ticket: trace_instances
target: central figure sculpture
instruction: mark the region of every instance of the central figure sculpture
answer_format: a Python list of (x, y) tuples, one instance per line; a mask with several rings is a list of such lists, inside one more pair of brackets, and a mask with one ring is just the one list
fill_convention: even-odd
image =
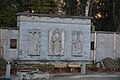
[(63, 54), (64, 46), (64, 33), (62, 29), (54, 28), (56, 29), (50, 29), (49, 34), (49, 51), (50, 55), (62, 55)]
[(62, 48), (61, 45), (61, 41), (62, 41), (59, 29), (56, 28), (54, 32), (53, 33), (52, 39), (53, 43), (53, 53), (57, 55), (61, 52)]

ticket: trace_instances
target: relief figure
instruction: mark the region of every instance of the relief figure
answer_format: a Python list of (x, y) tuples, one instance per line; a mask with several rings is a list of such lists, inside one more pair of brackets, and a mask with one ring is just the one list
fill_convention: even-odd
[(80, 54), (82, 50), (82, 42), (80, 37), (81, 37), (80, 33), (82, 32), (77, 31), (73, 31), (72, 36), (72, 54), (75, 55)]
[(63, 37), (64, 35), (62, 30), (57, 28), (53, 29), (51, 29), (49, 33), (49, 53), (52, 55), (62, 55), (64, 49), (64, 45), (63, 47), (64, 44), (64, 40)]
[(59, 32), (60, 32), (59, 29), (56, 29), (53, 33), (52, 39), (53, 43), (53, 53), (55, 54), (59, 54), (60, 53), (62, 48), (61, 45), (61, 36)]
[(33, 56), (41, 54), (40, 53), (40, 31), (36, 29), (32, 29), (34, 30), (29, 30), (28, 41), (28, 45), (29, 49), (28, 52), (29, 50), (29, 55), (35, 55)]

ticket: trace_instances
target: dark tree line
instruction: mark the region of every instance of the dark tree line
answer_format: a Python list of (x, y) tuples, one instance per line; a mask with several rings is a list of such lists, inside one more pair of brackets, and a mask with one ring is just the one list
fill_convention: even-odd
[(34, 13), (49, 14), (54, 14), (54, 12), (55, 14), (56, 4), (54, 0), (0, 0), (0, 27), (16, 27), (16, 13), (22, 12), (25, 13)]
[(0, 27), (16, 27), (16, 13), (20, 12), (27, 13), (32, 13), (49, 14), (65, 15), (80, 16), (88, 16), (92, 17), (92, 25), (94, 25), (96, 31), (120, 31), (120, 0), (0, 0)]
[(112, 13), (113, 15), (113, 9), (112, 11), (113, 7), (112, 0), (101, 0), (98, 2), (94, 2), (93, 5), (92, 12), (91, 16), (94, 17), (93, 20), (94, 25), (96, 26), (95, 29), (95, 30), (100, 31), (115, 31), (115, 28), (113, 16)]

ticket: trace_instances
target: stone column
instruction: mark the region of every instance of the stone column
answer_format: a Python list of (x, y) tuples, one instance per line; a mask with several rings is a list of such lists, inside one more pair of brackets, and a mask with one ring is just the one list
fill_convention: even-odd
[(81, 74), (84, 74), (82, 75), (86, 74), (86, 63), (83, 62), (81, 68)]
[(10, 78), (10, 70), (11, 66), (8, 61), (8, 64), (6, 66), (6, 79), (9, 80)]

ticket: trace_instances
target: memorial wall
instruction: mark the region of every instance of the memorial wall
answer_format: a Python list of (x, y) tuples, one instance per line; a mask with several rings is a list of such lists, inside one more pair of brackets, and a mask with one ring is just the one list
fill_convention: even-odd
[(87, 17), (71, 16), (60, 16), (50, 15), (34, 14), (22, 13), (18, 13), (17, 16), (17, 22), (19, 30), (19, 47), (18, 52), (19, 56), (19, 60), (35, 60), (48, 62), (51, 61), (71, 61), (76, 62), (85, 61), (89, 61), (90, 59), (90, 31), (91, 19)]

